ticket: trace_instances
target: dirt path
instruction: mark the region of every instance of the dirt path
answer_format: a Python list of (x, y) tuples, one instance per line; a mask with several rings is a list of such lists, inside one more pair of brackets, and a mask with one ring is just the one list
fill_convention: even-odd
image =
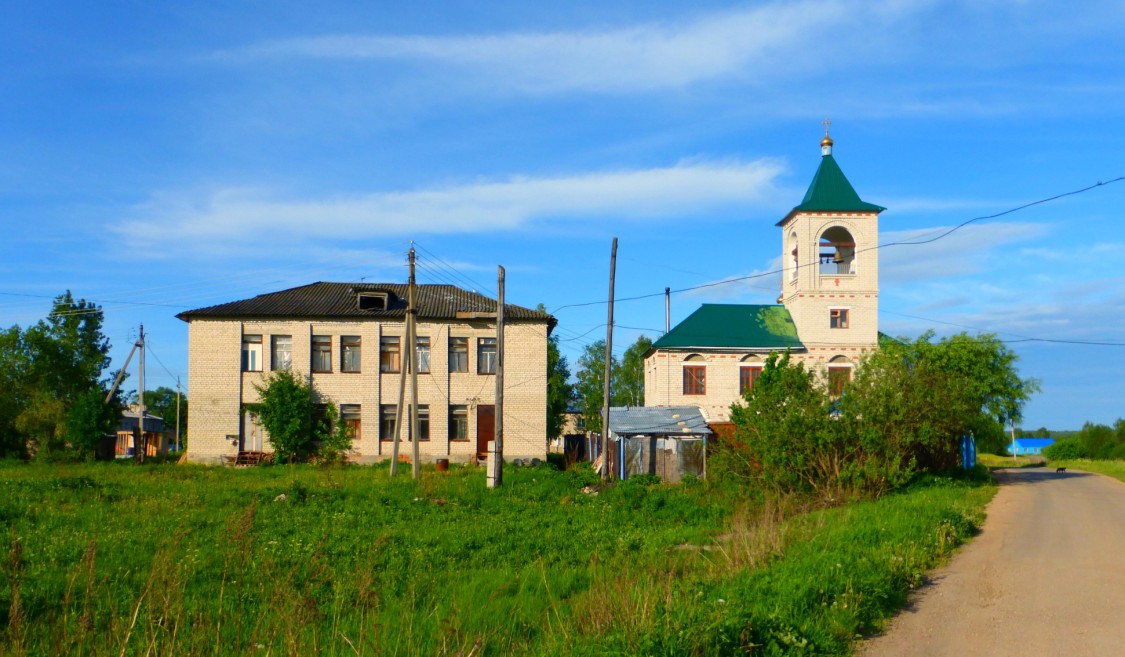
[(982, 532), (923, 588), (905, 611), (898, 616), (883, 635), (864, 642), (856, 652), (863, 657), (943, 656), (1044, 656), (1125, 655), (1125, 484), (1103, 476), (1077, 472), (1059, 473), (1046, 469), (1000, 470), (1001, 488), (990, 506)]

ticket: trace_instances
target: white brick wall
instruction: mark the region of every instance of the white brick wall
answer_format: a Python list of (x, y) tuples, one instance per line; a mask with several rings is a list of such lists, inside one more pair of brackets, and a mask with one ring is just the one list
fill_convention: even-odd
[[(259, 401), (253, 384), (262, 382), (270, 371), (272, 335), (292, 335), (293, 370), (310, 379), (324, 402), (361, 405), (361, 437), (353, 444), (358, 460), (371, 461), (390, 457), (393, 443), (379, 441), (379, 405), (397, 404), (401, 373), (379, 373), (380, 336), (400, 336), (405, 361), (405, 326), (401, 323), (338, 321), (223, 321), (193, 319), (189, 324), (189, 460), (215, 463), (221, 456), (237, 454), (238, 441), (227, 436), (240, 436), (242, 404)], [(431, 372), (418, 374), (418, 402), (430, 406), (430, 440), (420, 442), (419, 449), (424, 463), (440, 456), (463, 462), (476, 453), (477, 406), (495, 404), (495, 376), (477, 374), (477, 338), (495, 337), (495, 324), (484, 321), (419, 322), (418, 336), (431, 338)], [(547, 329), (545, 323), (508, 322), (505, 333), (504, 450), (505, 458), (546, 458), (546, 347)], [(262, 334), (264, 363), (263, 372), (241, 372), (242, 334)], [(311, 336), (330, 335), (332, 343), (332, 373), (311, 373)], [(450, 335), (469, 338), (469, 373), (449, 372), (448, 344)], [(361, 372), (342, 373), (340, 336), (361, 336)], [(469, 441), (449, 441), (449, 405), (469, 406)], [(400, 456), (412, 453), (404, 428)], [(405, 406), (412, 405), (408, 375)]]

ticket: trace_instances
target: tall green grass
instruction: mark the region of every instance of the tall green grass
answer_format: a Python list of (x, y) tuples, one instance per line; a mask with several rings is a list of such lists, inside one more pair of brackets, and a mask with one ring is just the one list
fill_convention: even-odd
[(1125, 482), (1125, 460), (1113, 460), (1074, 459), (1070, 460), (1052, 460), (1049, 467), (1066, 467), (1069, 469), (1087, 471), (1106, 475)]
[(277, 467), (246, 470), (170, 466), (136, 467), (100, 464), (48, 467), (29, 465), (0, 465), (0, 557), (0, 655), (279, 655), (740, 654), (753, 645), (756, 654), (846, 654), (855, 635), (876, 627), (935, 563), (972, 532), (993, 489), (972, 482), (930, 479), (881, 500), (810, 511), (794, 501), (738, 498), (695, 481), (674, 488), (635, 480), (587, 495), (581, 489), (596, 482), (589, 470), (560, 472), (544, 467), (506, 470), (503, 489), (487, 490), (480, 470), (424, 471), (422, 481), (390, 477), (386, 467), (331, 469)]

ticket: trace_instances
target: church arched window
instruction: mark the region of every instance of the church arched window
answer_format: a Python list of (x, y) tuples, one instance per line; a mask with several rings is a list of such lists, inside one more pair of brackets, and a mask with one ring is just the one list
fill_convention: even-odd
[(833, 226), (824, 231), (821, 235), (819, 242), (819, 251), (820, 273), (824, 275), (850, 275), (856, 273), (855, 261), (856, 243), (850, 232), (842, 226)]

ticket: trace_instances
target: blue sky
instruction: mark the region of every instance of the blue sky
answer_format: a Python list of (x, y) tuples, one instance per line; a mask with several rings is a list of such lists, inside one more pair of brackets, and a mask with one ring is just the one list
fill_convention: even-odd
[[(0, 326), (33, 324), (63, 289), (103, 304), (117, 368), (142, 321), (150, 337), (149, 383), (155, 388), (187, 374), (186, 327), (174, 313), (315, 281), (405, 281), (405, 251), (417, 242), (420, 282), (453, 283), (494, 293), (496, 265), (505, 265), (511, 302), (556, 310), (564, 354), (574, 361), (585, 344), (604, 335), (605, 305), (562, 307), (606, 299), (610, 239), (618, 237), (617, 297), (655, 294), (775, 269), (781, 246), (775, 222), (800, 200), (817, 166), (823, 117), (831, 117), (836, 159), (864, 199), (888, 207), (881, 220), (883, 243), (926, 235), (974, 218), (1125, 175), (1124, 6), (1116, 2), (849, 2), (429, 2), (425, 3), (55, 2), (8, 3), (0, 31)], [(881, 330), (896, 335), (982, 329), (1012, 340), (1039, 339), (1125, 343), (1125, 242), (1120, 231), (1125, 182), (967, 226), (930, 245), (889, 247), (881, 251)], [(1043, 391), (1027, 406), (1025, 426), (1063, 428), (1125, 416), (1125, 347), (1014, 341), (1023, 375), (1041, 378)], [(780, 279), (770, 276), (673, 295), (673, 323), (705, 302), (773, 303)], [(655, 337), (664, 325), (664, 301), (661, 296), (617, 304), (619, 353), (642, 332)]]

